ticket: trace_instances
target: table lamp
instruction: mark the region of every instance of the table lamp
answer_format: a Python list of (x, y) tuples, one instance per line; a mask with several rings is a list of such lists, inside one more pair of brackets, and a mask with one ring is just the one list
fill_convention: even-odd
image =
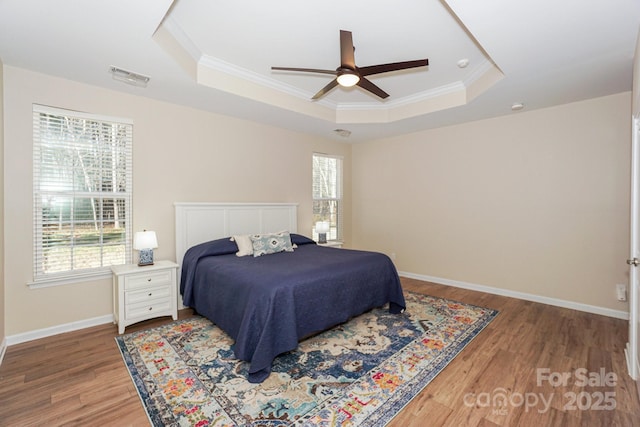
[(139, 251), (139, 260), (138, 265), (143, 266), (154, 265), (153, 256), (153, 249), (158, 247), (157, 239), (155, 231), (149, 231), (145, 230), (141, 232), (136, 232), (134, 238), (134, 249)]
[(327, 243), (326, 233), (330, 230), (330, 225), (328, 221), (318, 221), (320, 222), (316, 222), (315, 228), (318, 235), (318, 243)]

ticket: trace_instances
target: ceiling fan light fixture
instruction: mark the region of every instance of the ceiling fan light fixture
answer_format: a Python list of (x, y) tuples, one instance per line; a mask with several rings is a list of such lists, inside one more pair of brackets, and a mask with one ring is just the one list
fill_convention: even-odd
[(340, 86), (347, 87), (351, 87), (357, 84), (360, 80), (360, 76), (355, 73), (355, 72), (350, 70), (346, 70), (339, 73), (337, 77), (337, 81)]

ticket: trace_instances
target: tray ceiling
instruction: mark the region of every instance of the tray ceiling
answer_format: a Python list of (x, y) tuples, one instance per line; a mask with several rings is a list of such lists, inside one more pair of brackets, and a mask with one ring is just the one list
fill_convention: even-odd
[[(77, 1), (67, 0), (3, 0), (0, 4), (0, 58), (9, 65), (162, 100), (332, 138), (356, 142), (513, 113), (511, 104), (522, 103), (529, 110), (631, 90), (632, 59), (640, 20), (640, 5), (635, 0), (551, 1), (467, 0), (327, 1), (313, 7), (297, 0), (216, 2), (204, 0)], [(339, 30), (352, 30), (356, 62), (360, 66), (429, 58), (429, 67), (371, 76), (370, 80), (391, 95), (384, 101), (361, 89), (336, 87), (319, 101), (310, 98), (333, 78), (329, 75), (272, 71), (271, 66), (334, 69), (340, 65)], [(108, 72), (110, 65), (152, 77), (146, 88), (132, 87), (113, 80)], [(352, 131), (347, 140), (332, 132), (338, 127)]]

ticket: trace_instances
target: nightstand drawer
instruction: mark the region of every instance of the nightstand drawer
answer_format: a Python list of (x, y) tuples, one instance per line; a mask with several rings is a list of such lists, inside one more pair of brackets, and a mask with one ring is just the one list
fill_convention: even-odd
[(127, 304), (125, 308), (125, 319), (146, 318), (152, 318), (154, 313), (166, 312), (171, 309), (171, 300), (168, 298), (161, 298), (148, 301), (144, 301), (137, 303)]
[(135, 289), (166, 284), (171, 284), (172, 280), (172, 272), (167, 270), (163, 271), (155, 271), (147, 273), (131, 274), (125, 277), (125, 290), (129, 291)]
[(125, 304), (135, 304), (141, 302), (147, 302), (152, 300), (165, 298), (167, 299), (172, 296), (172, 289), (170, 284), (162, 286), (149, 287), (148, 289), (144, 289), (132, 291), (127, 291), (125, 295)]

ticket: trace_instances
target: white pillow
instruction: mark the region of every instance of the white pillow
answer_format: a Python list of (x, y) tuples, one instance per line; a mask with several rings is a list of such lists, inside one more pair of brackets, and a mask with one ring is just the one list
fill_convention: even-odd
[(236, 254), (237, 257), (253, 255), (253, 243), (249, 235), (234, 235), (231, 240), (236, 242), (239, 250)]

